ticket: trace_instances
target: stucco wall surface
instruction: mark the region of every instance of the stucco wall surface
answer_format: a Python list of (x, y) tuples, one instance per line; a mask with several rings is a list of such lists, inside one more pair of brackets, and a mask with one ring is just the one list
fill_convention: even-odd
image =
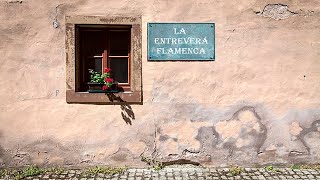
[[(104, 0), (57, 0), (53, 1), (33, 0), (0, 0), (0, 166), (20, 166), (30, 164), (45, 166), (61, 165), (66, 166), (112, 165), (117, 166), (147, 166), (141, 160), (141, 156), (155, 159), (168, 163), (198, 163), (209, 166), (245, 165), (250, 166), (267, 164), (320, 163), (320, 0), (268, 0), (264, 1), (252, 0), (235, 1), (231, 0)], [(142, 77), (143, 105), (126, 104), (112, 105), (66, 104), (65, 16), (77, 15), (98, 16), (142, 16)], [(147, 22), (214, 22), (216, 26), (216, 60), (208, 62), (147, 62)]]

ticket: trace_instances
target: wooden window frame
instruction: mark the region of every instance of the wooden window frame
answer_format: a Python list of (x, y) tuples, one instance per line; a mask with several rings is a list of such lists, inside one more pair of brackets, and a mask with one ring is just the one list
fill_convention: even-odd
[[(127, 78), (128, 82), (124, 83), (119, 82), (118, 85), (122, 90), (126, 91), (130, 91), (131, 81), (131, 66), (130, 68), (131, 62), (131, 31), (132, 27), (128, 26), (118, 25), (120, 26), (112, 25), (90, 25), (76, 25), (76, 38), (78, 33), (80, 33), (78, 39), (76, 39), (76, 44), (79, 43), (80, 49), (79, 57), (82, 59), (78, 60), (76, 56), (76, 64), (79, 63), (81, 67), (84, 67), (83, 62), (79, 62), (85, 60), (80, 56), (85, 56), (81, 52), (84, 45), (80, 42), (83, 37), (81, 35), (82, 33), (91, 32), (99, 32), (103, 34), (104, 42), (101, 47), (103, 49), (103, 53), (96, 55), (88, 57), (87, 58), (95, 59), (96, 57), (101, 58), (101, 64), (102, 66), (100, 70), (103, 72), (103, 69), (112, 67), (110, 66), (111, 59), (123, 58), (127, 58), (128, 66), (127, 70), (128, 74)], [(115, 55), (110, 55), (111, 51), (111, 42), (110, 33), (113, 32), (120, 32), (118, 31), (128, 32), (128, 36), (127, 43), (128, 51), (127, 55), (121, 55), (123, 56)], [(76, 76), (76, 87), (76, 91), (81, 92), (85, 91), (86, 83), (84, 77), (88, 76), (86, 69), (80, 68), (82, 73), (76, 73), (77, 76), (81, 76), (80, 80)]]
[[(142, 104), (142, 52), (142, 47), (141, 40), (142, 36), (141, 32), (141, 17), (114, 17), (92, 16), (66, 16), (66, 99), (67, 103), (80, 103), (103, 104), (127, 103)], [(77, 78), (76, 74), (78, 73), (77, 69), (79, 69), (77, 61), (79, 61), (79, 44), (77, 44), (77, 39), (76, 26), (81, 24), (82, 25), (106, 25), (110, 26), (115, 25), (127, 25), (131, 26), (130, 39), (130, 50), (128, 68), (129, 68), (128, 77), (128, 88), (125, 89), (125, 92), (121, 92), (112, 94), (106, 93), (99, 93), (77, 92), (76, 88)], [(103, 56), (107, 63), (107, 55), (105, 51)], [(115, 101), (111, 96), (117, 97)]]
[[(128, 58), (128, 83), (119, 83), (120, 87), (121, 87), (126, 91), (130, 90), (131, 83), (130, 78), (131, 80), (131, 66), (130, 68), (131, 60), (131, 52), (129, 49), (128, 55), (126, 56), (121, 56), (127, 58)], [(110, 58), (122, 58), (119, 56), (112, 56), (107, 53), (112, 51), (110, 51), (110, 39), (108, 42), (108, 50), (104, 52), (105, 59), (104, 60), (108, 65), (106, 66), (110, 67)], [(120, 31), (122, 30), (118, 30), (110, 29), (108, 32), (107, 39), (109, 39), (110, 35), (110, 31)], [(131, 48), (131, 39), (128, 39), (129, 45), (128, 43), (129, 48)], [(130, 31), (129, 38), (131, 38), (131, 33)]]

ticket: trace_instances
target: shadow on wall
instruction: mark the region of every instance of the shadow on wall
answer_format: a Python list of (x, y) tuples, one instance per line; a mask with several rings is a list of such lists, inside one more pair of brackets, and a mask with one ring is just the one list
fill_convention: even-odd
[(121, 98), (120, 96), (116, 96), (115, 94), (107, 94), (108, 97), (111, 102), (119, 102), (120, 104), (121, 110), (121, 114), (123, 119), (126, 123), (127, 124), (132, 125), (132, 120), (135, 120), (135, 116), (131, 106), (126, 102), (122, 99)]

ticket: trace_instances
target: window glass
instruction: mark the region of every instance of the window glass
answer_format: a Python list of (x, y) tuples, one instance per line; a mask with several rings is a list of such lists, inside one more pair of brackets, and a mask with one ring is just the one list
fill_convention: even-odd
[(112, 73), (115, 80), (120, 83), (128, 83), (128, 59), (126, 58), (110, 58), (110, 68), (112, 69)]
[(97, 72), (102, 73), (102, 58), (94, 58), (94, 70)]
[(128, 49), (129, 43), (127, 42), (131, 42), (129, 40), (129, 30), (111, 30), (109, 35), (110, 39), (110, 56), (128, 56), (129, 48)]
[(106, 37), (106, 33), (102, 29), (92, 28), (83, 28), (80, 32), (80, 64), (80, 82), (81, 82), (80, 86), (80, 90), (83, 91), (87, 91), (88, 87), (87, 82), (90, 82), (89, 68), (99, 73), (101, 73), (103, 68), (102, 65), (102, 55), (104, 51), (105, 41)]

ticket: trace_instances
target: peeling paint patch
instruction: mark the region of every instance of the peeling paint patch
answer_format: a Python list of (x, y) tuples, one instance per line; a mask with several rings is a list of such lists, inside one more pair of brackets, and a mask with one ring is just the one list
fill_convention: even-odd
[(292, 122), (290, 126), (290, 134), (294, 136), (295, 136), (299, 135), (302, 130), (303, 130), (300, 126), (298, 122)]
[(289, 11), (287, 5), (279, 4), (269, 4), (265, 6), (262, 12), (256, 12), (256, 14), (264, 17), (268, 17), (273, 19), (278, 20), (286, 19), (297, 14), (297, 13)]
[(88, 154), (86, 154), (82, 157), (81, 158), (80, 163), (82, 164), (83, 163), (87, 164), (92, 163), (95, 157), (95, 156)]
[(222, 143), (221, 145), (235, 146), (236, 148), (240, 148), (252, 145), (258, 142), (261, 143), (261, 140), (265, 140), (266, 129), (260, 122), (260, 117), (255, 113), (254, 108), (250, 107), (244, 107), (235, 113), (230, 120), (222, 121), (216, 124), (216, 131), (219, 133)]
[[(200, 149), (201, 147), (200, 142), (196, 139), (195, 139), (198, 134), (198, 128), (209, 124), (210, 123), (202, 122), (179, 121), (177, 122), (172, 122), (162, 125), (161, 124), (161, 129), (159, 133), (160, 134), (159, 139), (158, 138), (160, 151), (163, 154), (180, 154), (183, 150), (188, 149), (192, 149), (196, 151)], [(179, 129), (179, 131), (176, 130)]]
[(196, 138), (197, 140), (201, 142), (201, 150), (205, 152), (209, 151), (210, 150), (216, 146), (218, 142), (219, 136), (214, 127), (212, 126), (210, 127), (202, 127), (198, 130), (198, 134)]
[(310, 128), (304, 128), (300, 133), (298, 136), (298, 137), (307, 149), (309, 154), (318, 154), (319, 159), (320, 157), (319, 146), (320, 144), (317, 143), (319, 143), (320, 129), (320, 120), (318, 120), (313, 122)]

